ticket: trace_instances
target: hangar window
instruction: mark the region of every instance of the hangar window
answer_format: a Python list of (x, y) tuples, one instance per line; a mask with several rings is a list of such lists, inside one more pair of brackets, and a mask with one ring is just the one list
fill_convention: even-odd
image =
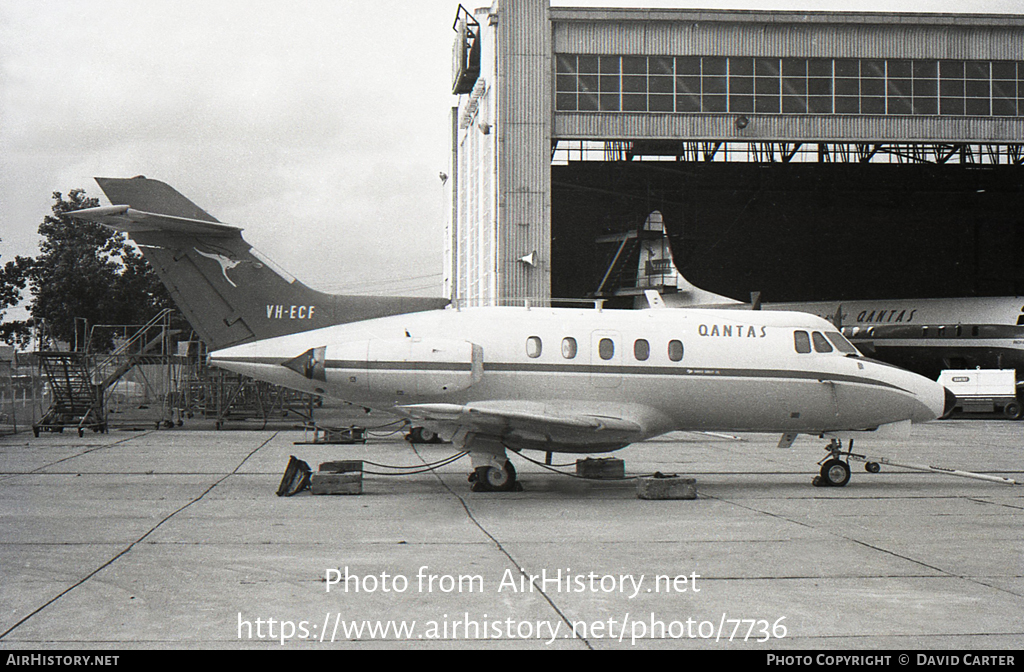
[(668, 351), (669, 359), (674, 362), (680, 361), (683, 359), (684, 349), (682, 342), (678, 340), (671, 340), (668, 345)]
[(814, 114), (831, 114), (833, 110), (833, 63), (831, 59), (809, 59), (807, 63), (807, 90), (808, 94), (807, 99), (808, 112)]
[(806, 59), (788, 58), (782, 60), (782, 113), (804, 114), (808, 112), (808, 81), (807, 77), (808, 63)]
[(707, 112), (727, 112), (728, 98), (728, 57), (703, 57), (702, 62), (702, 77), (701, 81), (702, 91), (702, 111)]
[(754, 81), (755, 87), (755, 113), (777, 114), (781, 112), (780, 93), (781, 66), (779, 58), (756, 58), (755, 63), (755, 76)]
[(891, 115), (908, 115), (913, 113), (913, 81), (911, 60), (891, 60), (886, 63), (887, 71), (887, 87), (886, 91), (887, 113)]
[(601, 359), (606, 361), (614, 358), (615, 350), (614, 342), (610, 339), (606, 338), (602, 338), (599, 342), (598, 352)]
[(812, 338), (815, 351), (819, 353), (831, 353), (834, 349), (822, 333), (816, 331), (812, 333)]
[(731, 112), (747, 112), (752, 113), (754, 109), (754, 58), (729, 58), (729, 108)]
[(965, 84), (964, 80), (965, 70), (963, 61), (941, 61), (939, 65), (940, 81), (940, 115), (964, 116), (965, 112)]
[[(992, 116), (1016, 116), (1018, 91), (1017, 80), (1017, 64), (1013, 62), (992, 62)], [(1020, 93), (1024, 98), (1024, 89)]]
[(542, 342), (540, 337), (532, 336), (527, 339), (526, 346), (526, 351), (529, 358), (540, 358), (542, 351)]
[(650, 346), (648, 341), (643, 339), (637, 339), (634, 344), (634, 355), (636, 360), (641, 361), (645, 361), (649, 359), (650, 353)]
[(986, 61), (968, 61), (965, 65), (965, 111), (968, 116), (991, 116), (991, 63)]
[(912, 68), (912, 99), (913, 115), (938, 115), (938, 61), (913, 61)]
[(812, 352), (809, 334), (805, 331), (794, 331), (795, 341), (795, 348), (797, 352), (803, 354)]
[(675, 79), (676, 95), (676, 112), (701, 112), (701, 78), (702, 74), (701, 59), (698, 55), (688, 57), (677, 57), (675, 61), (676, 75)]
[(831, 58), (798, 58), (719, 56), (663, 56), (556, 54), (555, 101), (557, 111), (611, 112), (811, 114), (929, 115), (960, 116), (1024, 116), (1024, 63), (1013, 61), (992, 61)]
[(578, 350), (577, 341), (571, 337), (567, 337), (562, 340), (561, 349), (563, 358), (568, 359), (573, 359), (576, 357)]
[(621, 92), (621, 79), (620, 56), (599, 56), (599, 98), (600, 112), (612, 112), (621, 110), (620, 96)]

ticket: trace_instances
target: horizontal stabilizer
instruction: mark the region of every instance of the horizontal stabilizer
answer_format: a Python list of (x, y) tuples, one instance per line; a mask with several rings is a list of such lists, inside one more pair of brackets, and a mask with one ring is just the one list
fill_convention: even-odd
[(71, 217), (95, 222), (129, 234), (152, 232), (162, 232), (219, 237), (237, 236), (243, 229), (220, 223), (146, 212), (133, 209), (125, 204), (79, 210), (67, 214)]

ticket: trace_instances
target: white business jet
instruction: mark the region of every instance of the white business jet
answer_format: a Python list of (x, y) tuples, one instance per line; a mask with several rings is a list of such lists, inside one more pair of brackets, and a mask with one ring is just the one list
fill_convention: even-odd
[[(240, 229), (220, 223), (164, 183), (142, 178), (97, 180), (113, 205), (79, 211), (70, 215), (127, 232), (145, 254), (198, 334), (209, 344), (214, 365), (272, 383), (392, 413), (430, 429), (471, 454), (475, 490), (513, 491), (517, 477), (507, 452), (529, 450), (586, 454), (607, 452), (675, 430), (775, 432), (790, 437), (800, 434), (840, 435), (936, 419), (956, 400), (941, 385), (907, 371), (866, 359), (826, 320), (803, 312), (726, 311), (710, 309), (630, 311), (547, 307), (499, 307), (459, 308), (442, 299), (341, 296), (318, 293), (278, 269), (243, 240)], [(835, 440), (816, 483), (845, 486), (851, 474), (839, 441)]]

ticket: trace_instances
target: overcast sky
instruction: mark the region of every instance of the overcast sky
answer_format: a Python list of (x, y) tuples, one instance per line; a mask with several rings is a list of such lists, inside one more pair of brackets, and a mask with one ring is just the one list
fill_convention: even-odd
[[(167, 182), (221, 221), (244, 227), (247, 240), (304, 281), (320, 289), (372, 293), (440, 295), (445, 198), (439, 172), (448, 170), (452, 24), (458, 3), (433, 0), (302, 0), (295, 2), (243, 0), (0, 0), (0, 262), (38, 253), (37, 229), (52, 204), (51, 192), (84, 188), (90, 196), (103, 197), (92, 177), (129, 177), (141, 174)], [(877, 11), (1024, 13), (1024, 0), (782, 1), (554, 1), (552, 5)]]

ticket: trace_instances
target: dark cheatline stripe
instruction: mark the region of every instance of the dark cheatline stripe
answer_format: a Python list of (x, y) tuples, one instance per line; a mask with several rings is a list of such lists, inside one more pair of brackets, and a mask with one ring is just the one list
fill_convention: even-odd
[[(683, 365), (668, 367), (583, 364), (516, 363), (495, 362), (484, 364), (484, 371), (499, 373), (551, 373), (594, 374), (640, 376), (699, 376), (729, 378), (794, 379), (857, 383), (908, 391), (886, 382), (858, 376), (791, 370), (706, 368), (689, 367)], [(473, 367), (468, 363), (421, 362), (368, 362), (364, 360), (327, 360), (326, 369), (342, 370), (409, 371), (435, 371), (468, 372)], [(222, 358), (221, 361), (273, 365), (282, 365), (281, 359), (266, 357), (244, 358)]]

